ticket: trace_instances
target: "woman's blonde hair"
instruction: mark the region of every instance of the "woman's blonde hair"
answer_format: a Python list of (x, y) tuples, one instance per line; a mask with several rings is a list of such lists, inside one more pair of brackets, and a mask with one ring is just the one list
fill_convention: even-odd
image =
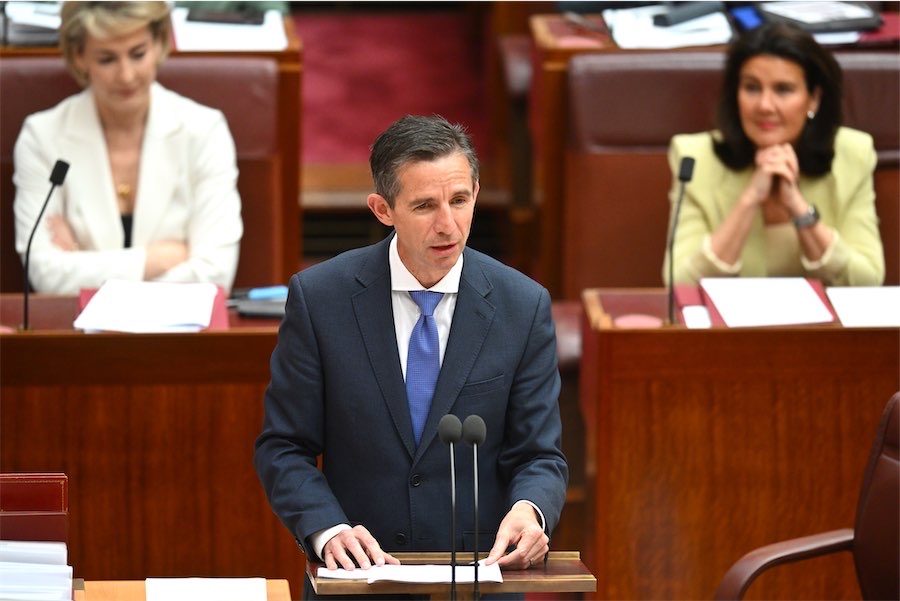
[(75, 58), (83, 52), (86, 40), (88, 35), (101, 39), (129, 34), (143, 27), (149, 27), (153, 39), (161, 45), (160, 62), (166, 57), (171, 47), (171, 35), (170, 8), (166, 1), (65, 1), (61, 10), (60, 47), (70, 72), (80, 85), (84, 86), (88, 84), (87, 75), (77, 68)]

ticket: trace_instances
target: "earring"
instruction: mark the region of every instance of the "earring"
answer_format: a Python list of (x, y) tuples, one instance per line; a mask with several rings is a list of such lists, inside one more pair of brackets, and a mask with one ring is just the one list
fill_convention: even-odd
[(807, 112), (807, 116), (809, 120), (810, 120), (814, 119), (816, 114), (814, 111), (810, 110)]

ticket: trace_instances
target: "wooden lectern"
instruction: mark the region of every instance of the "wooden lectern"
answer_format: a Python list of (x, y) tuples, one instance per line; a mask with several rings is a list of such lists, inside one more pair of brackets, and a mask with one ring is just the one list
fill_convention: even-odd
[[(596, 579), (583, 564), (578, 551), (551, 551), (546, 565), (526, 570), (503, 571), (503, 583), (480, 582), (479, 586), (481, 593), (587, 593), (596, 591)], [(318, 595), (398, 594), (428, 595), (434, 599), (449, 598), (450, 583), (417, 584), (381, 581), (370, 584), (363, 580), (350, 581), (315, 577), (317, 571), (324, 563), (307, 561), (307, 575)], [(450, 553), (393, 553), (404, 564), (449, 564)], [(472, 583), (457, 583), (457, 597), (460, 601), (471, 598)]]

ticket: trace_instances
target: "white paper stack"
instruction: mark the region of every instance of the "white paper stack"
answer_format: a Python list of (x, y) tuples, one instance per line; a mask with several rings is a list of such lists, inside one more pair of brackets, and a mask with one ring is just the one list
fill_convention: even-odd
[(31, 45), (52, 46), (57, 44), (60, 24), (60, 2), (34, 2), (18, 1), (4, 3), (6, 44), (13, 45)]
[(67, 549), (65, 543), (59, 542), (0, 541), (0, 599), (11, 601), (68, 601), (72, 599), (73, 585), (73, 571), (71, 566), (67, 565)]
[(145, 583), (145, 592), (147, 601), (190, 601), (205, 600), (228, 601), (266, 601), (267, 595), (266, 582), (264, 578), (212, 578), (190, 577), (188, 578), (146, 578)]
[(183, 7), (174, 8), (171, 15), (176, 46), (179, 51), (279, 51), (285, 49), (288, 44), (282, 15), (277, 10), (267, 10), (262, 25), (216, 23), (187, 20), (188, 9)]
[(725, 44), (733, 37), (733, 31), (726, 15), (722, 12), (715, 12), (668, 27), (654, 25), (654, 16), (665, 13), (668, 7), (664, 4), (655, 5), (603, 10), (602, 15), (618, 47), (625, 49), (662, 49)]
[(173, 283), (115, 280), (108, 280), (92, 297), (74, 323), (75, 328), (87, 331), (113, 331), (139, 333), (170, 332), (193, 332), (209, 327), (217, 288), (212, 283)]

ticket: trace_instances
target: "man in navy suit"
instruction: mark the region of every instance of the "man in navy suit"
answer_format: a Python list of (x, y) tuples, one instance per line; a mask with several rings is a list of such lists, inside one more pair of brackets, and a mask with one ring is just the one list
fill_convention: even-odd
[[(478, 161), (466, 131), (440, 118), (406, 116), (393, 124), (377, 138), (369, 159), (376, 191), (368, 196), (367, 204), (379, 221), (395, 230), (387, 239), (368, 247), (352, 250), (292, 276), (285, 314), (273, 356), (262, 431), (256, 442), (255, 465), (273, 509), (309, 557), (322, 559), (329, 568), (397, 564), (392, 551), (450, 551), (450, 485), (448, 448), (438, 438), (438, 424), (443, 415), (480, 416), (486, 424), (486, 438), (479, 448), (479, 533), (486, 535), (477, 548), (490, 551), (487, 562), (522, 570), (540, 562), (549, 550), (549, 535), (558, 522), (566, 492), (568, 469), (561, 447), (561, 426), (558, 409), (559, 377), (549, 292), (524, 275), (466, 246), (479, 190)], [(425, 290), (443, 293), (433, 313), (440, 345), (440, 372), (419, 432), (415, 432), (405, 383), (411, 334), (421, 313), (410, 292)], [(472, 457), (471, 447), (458, 446), (457, 550), (474, 549)]]

